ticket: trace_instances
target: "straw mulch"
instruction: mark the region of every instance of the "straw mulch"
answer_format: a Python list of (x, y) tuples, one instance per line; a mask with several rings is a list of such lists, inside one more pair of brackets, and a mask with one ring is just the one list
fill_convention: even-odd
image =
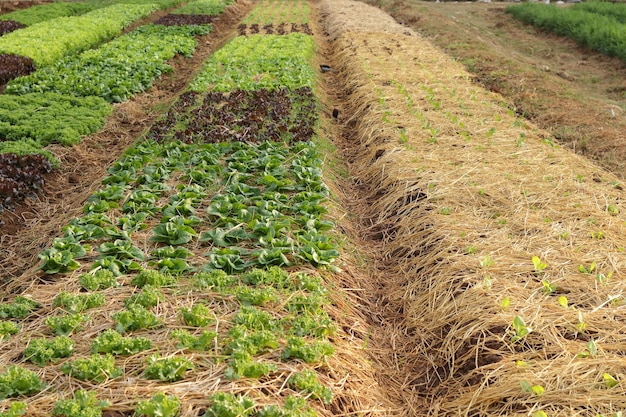
[(320, 0), (317, 6), (324, 25), (323, 25), (327, 36), (330, 41), (334, 41), (342, 34), (348, 32), (379, 32), (400, 34), (412, 36), (416, 34), (413, 30), (397, 23), (393, 18), (379, 9), (360, 2), (343, 0), (339, 1), (329, 0)]
[[(464, 69), (420, 37), (378, 33), (333, 32), (329, 15), (327, 31), (335, 40), (333, 66), (345, 88), (346, 134), (352, 145), (352, 170), (357, 187), (365, 197), (358, 210), (369, 237), (379, 245), (380, 271), (368, 288), (381, 288), (371, 302), (371, 317), (381, 323), (374, 342), (380, 350), (378, 378), (396, 400), (404, 403), (404, 415), (530, 415), (541, 409), (550, 416), (607, 415), (626, 409), (624, 382), (626, 376), (623, 273), (626, 232), (622, 187), (615, 176), (551, 142), (547, 134), (524, 120), (519, 120), (504, 99), (474, 86)], [(530, 333), (516, 342), (512, 322), (517, 315), (524, 321)], [(360, 3), (339, 1), (326, 10), (350, 8), (359, 9)], [(531, 257), (537, 256), (547, 267), (536, 271)], [(527, 384), (545, 389), (539, 395), (523, 387)], [(606, 373), (620, 382), (609, 389)], [(419, 408), (425, 397), (429, 407)]]

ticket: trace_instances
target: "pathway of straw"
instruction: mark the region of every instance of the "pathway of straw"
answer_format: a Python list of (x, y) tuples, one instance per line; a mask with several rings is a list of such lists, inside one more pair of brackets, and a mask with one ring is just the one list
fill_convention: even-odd
[[(400, 26), (369, 24), (387, 20), (381, 10), (348, 0), (322, 0), (319, 5), (334, 52), (332, 65), (343, 84), (349, 119), (344, 121), (353, 147), (352, 173), (365, 198), (359, 210), (371, 239), (378, 240), (381, 271), (375, 278), (383, 287), (370, 309), (383, 324), (374, 341), (382, 349), (379, 360), (380, 380), (404, 407), (405, 415), (530, 415), (541, 409), (550, 416), (610, 415), (626, 408), (624, 383), (609, 390), (603, 381), (605, 372), (619, 380), (626, 378), (624, 255), (626, 232), (622, 188), (616, 177), (554, 143), (546, 133), (518, 117), (502, 98), (473, 85), (464, 68), (423, 39)], [(532, 331), (520, 342), (511, 341), (513, 317), (520, 316)], [(522, 391), (521, 381), (544, 387), (543, 396)], [(548, 267), (536, 273), (531, 258), (537, 255)], [(583, 354), (592, 339), (598, 347), (597, 356)], [(553, 295), (544, 294), (542, 280), (557, 287)], [(595, 269), (589, 274), (579, 272), (579, 264), (587, 268), (595, 261)], [(342, 19), (353, 19), (361, 25), (339, 24)], [(558, 296), (567, 297), (568, 307), (560, 306)], [(427, 409), (418, 407), (427, 399)]]

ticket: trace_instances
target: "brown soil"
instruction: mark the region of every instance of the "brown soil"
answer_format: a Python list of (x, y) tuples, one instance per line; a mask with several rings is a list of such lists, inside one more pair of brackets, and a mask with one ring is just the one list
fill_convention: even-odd
[[(112, 115), (101, 132), (84, 139), (81, 143), (71, 148), (55, 146), (50, 149), (61, 162), (61, 168), (50, 175), (46, 180), (44, 193), (35, 200), (29, 200), (14, 210), (0, 213), (1, 228), (0, 243), (0, 282), (6, 282), (22, 273), (37, 263), (37, 254), (56, 237), (62, 235), (61, 228), (79, 213), (86, 198), (96, 190), (109, 165), (116, 160), (129, 145), (133, 143), (176, 98), (200, 69), (203, 61), (215, 50), (236, 34), (237, 24), (253, 4), (243, 0), (229, 7), (213, 24), (213, 32), (198, 39), (198, 47), (193, 57), (189, 59), (177, 56), (170, 62), (174, 70), (157, 81), (150, 90), (136, 96), (132, 100), (116, 105)], [(162, 12), (153, 18), (162, 17)]]
[(564, 145), (590, 158), (622, 178), (626, 176), (626, 63), (580, 47), (571, 40), (537, 30), (514, 19), (503, 11), (508, 4), (488, 3), (437, 3), (412, 0), (368, 0), (365, 2), (382, 8), (403, 24), (422, 34), (452, 57), (461, 62), (476, 76), (476, 82), (495, 92), (499, 93), (512, 102), (517, 112), (549, 132)]

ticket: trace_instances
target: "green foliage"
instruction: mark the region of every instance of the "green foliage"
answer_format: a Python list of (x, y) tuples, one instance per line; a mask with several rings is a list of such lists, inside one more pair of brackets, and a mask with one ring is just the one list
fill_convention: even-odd
[(276, 372), (278, 368), (275, 364), (253, 361), (252, 355), (245, 351), (239, 350), (232, 353), (228, 368), (224, 372), (226, 378), (231, 379), (238, 379), (242, 377), (258, 379), (262, 376), (268, 375), (272, 372)]
[(142, 329), (157, 327), (162, 325), (162, 321), (156, 317), (156, 315), (142, 306), (135, 304), (131, 304), (126, 309), (113, 314), (113, 318), (115, 321), (115, 329), (120, 333), (124, 333)]
[(105, 303), (105, 296), (100, 293), (76, 294), (72, 294), (62, 290), (55, 298), (53, 302), (53, 306), (60, 307), (69, 312), (79, 313), (92, 308), (103, 306)]
[(253, 416), (255, 405), (254, 401), (244, 396), (239, 395), (235, 396), (234, 394), (222, 392), (219, 392), (208, 398), (212, 401), (211, 405), (206, 411), (203, 417), (242, 417)]
[(33, 93), (18, 96), (6, 94), (0, 95), (0, 136), (10, 141), (17, 141), (32, 140), (35, 144), (43, 146), (52, 143), (71, 145), (80, 142), (81, 137), (99, 131), (104, 125), (104, 119), (112, 112), (112, 107), (102, 99), (97, 97), (86, 97), (82, 98), (53, 93)]
[(234, 326), (229, 330), (228, 335), (229, 339), (225, 349), (230, 352), (244, 351), (252, 355), (265, 352), (271, 349), (276, 349), (278, 346), (278, 341), (276, 333), (270, 330), (256, 329), (251, 329), (243, 325), (239, 324)]
[(526, 326), (524, 320), (519, 316), (515, 316), (512, 323), (513, 327), (513, 333), (511, 339), (513, 343), (520, 341), (529, 334), (533, 330)]
[(153, 230), (153, 235), (150, 241), (161, 242), (171, 245), (181, 245), (190, 242), (197, 234), (193, 228), (185, 223), (185, 219), (181, 216), (177, 216), (164, 223), (157, 225)]
[(79, 313), (75, 313), (58, 316), (52, 316), (46, 318), (45, 323), (56, 335), (63, 336), (67, 336), (81, 329), (81, 324), (89, 319), (89, 317)]
[(74, 399), (59, 400), (54, 405), (52, 414), (53, 416), (74, 417), (102, 417), (102, 409), (107, 407), (110, 405), (109, 401), (103, 400), (97, 400), (95, 391), (86, 391), (81, 389), (74, 393)]
[(202, 331), (199, 336), (192, 335), (189, 331), (182, 329), (177, 329), (172, 332), (173, 338), (178, 339), (179, 343), (177, 345), (177, 349), (187, 349), (201, 351), (209, 351), (215, 347), (215, 341), (217, 337), (217, 333), (213, 331)]
[(27, 297), (21, 296), (17, 296), (12, 303), (0, 303), (0, 318), (5, 319), (9, 318), (20, 319), (25, 318), (38, 308), (40, 307), (39, 303)]
[(149, 285), (155, 288), (166, 287), (174, 285), (176, 282), (176, 278), (168, 274), (157, 272), (159, 271), (145, 269), (140, 272), (131, 280), (131, 284), (136, 286), (142, 288), (147, 285)]
[(152, 343), (149, 339), (141, 337), (124, 337), (114, 329), (107, 329), (95, 338), (92, 344), (91, 351), (94, 353), (102, 353), (116, 355), (133, 355), (142, 351), (151, 349)]
[(258, 306), (262, 306), (268, 303), (275, 302), (278, 300), (278, 293), (273, 287), (258, 288), (254, 288), (247, 286), (239, 286), (235, 288), (235, 294), (237, 299), (242, 305), (247, 306), (251, 305)]
[(19, 156), (32, 155), (42, 155), (50, 162), (53, 168), (59, 168), (60, 164), (59, 160), (53, 156), (51, 152), (42, 148), (40, 144), (36, 143), (33, 139), (25, 139), (18, 141), (8, 141), (0, 142), (0, 154), (14, 154)]
[(154, 307), (161, 301), (164, 299), (164, 294), (157, 288), (149, 284), (145, 284), (139, 293), (134, 294), (126, 300), (125, 299), (124, 305), (127, 307), (134, 304), (140, 305), (146, 308)]
[(0, 399), (22, 396), (30, 396), (39, 392), (45, 388), (45, 384), (41, 380), (34, 372), (17, 365), (12, 365), (4, 372), (0, 374)]
[(134, 416), (141, 417), (141, 416), (150, 417), (176, 417), (180, 414), (181, 401), (175, 396), (167, 396), (163, 393), (159, 392), (153, 396), (150, 400), (144, 400), (139, 402), (136, 406)]
[(545, 390), (543, 386), (539, 385), (534, 385), (525, 380), (521, 380), (523, 381), (520, 381), (520, 385), (523, 392), (533, 394), (537, 396), (540, 396), (544, 394)]
[(194, 369), (194, 365), (188, 358), (181, 356), (166, 357), (164, 358), (157, 355), (153, 355), (148, 358), (148, 365), (143, 374), (149, 379), (171, 382), (177, 381), (183, 379), (187, 371)]
[(540, 274), (546, 269), (547, 265), (546, 263), (541, 261), (541, 259), (537, 256), (533, 256), (532, 258), (532, 262), (534, 267), (534, 271), (536, 275)]
[(222, 0), (195, 0), (188, 3), (184, 6), (177, 9), (171, 13), (175, 14), (206, 15), (215, 16), (222, 14), (226, 7), (226, 3)]
[(308, 405), (306, 399), (294, 396), (286, 396), (284, 407), (279, 407), (275, 405), (266, 406), (259, 410), (256, 417), (316, 417), (317, 415), (313, 409)]
[(82, 358), (62, 364), (60, 368), (62, 372), (82, 381), (87, 381), (95, 383), (101, 383), (107, 380), (115, 378), (123, 374), (121, 367), (116, 369), (114, 356), (110, 354), (102, 355), (98, 354), (94, 354), (87, 358)]
[(622, 23), (626, 23), (626, 5), (622, 3), (617, 3), (597, 1), (590, 1), (582, 3), (573, 5), (573, 9), (607, 16), (617, 20)]
[(309, 61), (315, 51), (315, 44), (311, 36), (298, 33), (292, 33), (287, 35), (257, 35), (237, 37), (217, 51), (213, 55), (205, 64), (203, 69), (190, 86), (190, 90), (200, 92), (210, 90), (214, 91), (253, 90), (264, 88), (273, 89), (281, 87), (292, 89), (303, 87), (314, 87), (315, 74), (310, 66)]
[(252, 306), (243, 306), (234, 317), (233, 322), (235, 324), (241, 325), (250, 330), (266, 330), (274, 332), (281, 332), (282, 330), (279, 320), (275, 319), (269, 312), (264, 311)]
[(12, 335), (16, 334), (20, 331), (21, 327), (17, 323), (10, 321), (0, 321), (0, 340), (6, 340)]
[(12, 94), (21, 94), (37, 92), (52, 92), (83, 97), (92, 96), (100, 97), (110, 102), (123, 102), (135, 94), (150, 88), (154, 80), (164, 73), (171, 71), (171, 67), (166, 62), (177, 54), (191, 56), (196, 46), (191, 27), (148, 25), (137, 29), (106, 44), (97, 49), (86, 51), (79, 55), (69, 57), (42, 68), (28, 76), (16, 78), (7, 85), (6, 92)]
[(519, 20), (526, 22), (545, 30), (574, 39), (579, 45), (593, 49), (599, 52), (626, 60), (626, 32), (623, 28), (623, 24), (611, 17), (589, 12), (579, 8), (562, 8), (554, 6), (545, 7), (541, 4), (533, 3), (524, 3), (524, 4), (506, 7), (506, 11)]
[(322, 400), (324, 403), (329, 404), (332, 400), (333, 394), (331, 389), (319, 382), (316, 372), (312, 370), (306, 369), (303, 371), (293, 374), (288, 380), (290, 386), (296, 389), (312, 396), (313, 398)]
[(60, 17), (64, 17), (80, 15), (93, 10), (97, 6), (93, 3), (58, 2), (32, 6), (26, 9), (18, 10), (0, 16), (0, 20), (14, 20), (28, 26), (34, 25), (33, 24)]
[(79, 275), (79, 282), (82, 288), (88, 291), (95, 291), (102, 290), (113, 287), (117, 287), (119, 285), (117, 281), (116, 276), (111, 271), (102, 269)]
[(119, 35), (122, 29), (134, 21), (149, 14), (155, 10), (154, 5), (137, 5), (119, 4), (87, 13), (81, 16), (63, 17), (37, 23), (31, 26), (5, 35), (0, 38), (0, 52), (25, 56), (33, 59), (37, 67), (52, 64), (64, 56), (85, 50), (113, 37)]
[(50, 340), (42, 338), (38, 339), (31, 339), (27, 347), (24, 351), (22, 355), (24, 359), (40, 366), (44, 366), (49, 362), (55, 362), (59, 359), (70, 356), (74, 350), (74, 341), (70, 338), (66, 336), (59, 336)]
[(333, 354), (334, 353), (334, 349), (330, 343), (323, 341), (315, 341), (308, 343), (306, 339), (299, 337), (292, 337), (288, 339), (287, 344), (280, 357), (284, 360), (291, 358), (295, 358), (300, 359), (307, 363), (316, 363), (324, 358)]
[(213, 270), (209, 271), (204, 271), (196, 274), (191, 278), (194, 284), (203, 289), (212, 289), (218, 292), (223, 293), (231, 289), (238, 282), (236, 277), (228, 274), (222, 270)]
[(198, 303), (189, 308), (185, 307), (181, 307), (181, 316), (183, 321), (185, 325), (195, 327), (203, 327), (213, 322), (215, 315), (208, 306)]
[(10, 404), (9, 407), (2, 412), (0, 412), (0, 417), (18, 417), (23, 415), (26, 413), (27, 407), (26, 403), (19, 401), (15, 401)]

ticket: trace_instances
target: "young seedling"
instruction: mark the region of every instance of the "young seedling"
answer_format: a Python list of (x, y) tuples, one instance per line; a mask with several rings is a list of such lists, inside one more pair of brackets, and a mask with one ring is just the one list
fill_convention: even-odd
[(534, 271), (536, 275), (540, 275), (547, 267), (546, 263), (541, 261), (541, 259), (537, 256), (533, 256), (532, 258), (532, 262), (534, 267)]
[(588, 266), (590, 267), (586, 267), (582, 264), (581, 263), (578, 267), (578, 271), (585, 274), (590, 274), (595, 270), (596, 266), (596, 262), (594, 261)]
[(540, 396), (544, 394), (545, 390), (543, 386), (539, 385), (533, 385), (527, 381), (526, 380), (522, 380), (521, 382), (520, 380), (520, 385), (523, 392), (535, 394), (536, 396)]
[(511, 338), (511, 342), (515, 343), (521, 340), (525, 337), (532, 332), (532, 329), (526, 326), (524, 320), (519, 316), (515, 316), (512, 323), (513, 327), (513, 334)]
[(595, 358), (597, 354), (597, 345), (595, 341), (594, 340), (590, 340), (586, 345), (585, 349), (577, 355), (577, 357), (582, 358), (593, 357)]
[(542, 286), (541, 290), (545, 295), (549, 295), (553, 294), (556, 290), (556, 284), (551, 284), (549, 280), (545, 279), (541, 281)]
[(620, 381), (610, 374), (608, 373), (603, 373), (603, 380), (606, 387), (606, 388), (610, 389), (618, 385)]

